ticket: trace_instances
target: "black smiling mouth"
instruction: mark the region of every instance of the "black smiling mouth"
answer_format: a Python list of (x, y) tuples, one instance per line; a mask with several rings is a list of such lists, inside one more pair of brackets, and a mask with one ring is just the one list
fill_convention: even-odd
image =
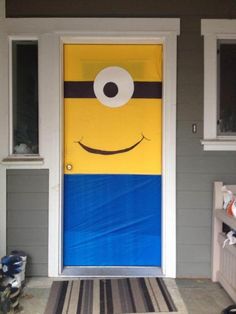
[(145, 140), (149, 140), (142, 134), (142, 136), (140, 140), (134, 144), (126, 148), (125, 148), (118, 150), (103, 150), (90, 147), (82, 143), (81, 140), (79, 141), (74, 142), (77, 143), (85, 150), (90, 153), (94, 154), (107, 155), (111, 155), (124, 153), (129, 151), (133, 149), (137, 146), (145, 139)]

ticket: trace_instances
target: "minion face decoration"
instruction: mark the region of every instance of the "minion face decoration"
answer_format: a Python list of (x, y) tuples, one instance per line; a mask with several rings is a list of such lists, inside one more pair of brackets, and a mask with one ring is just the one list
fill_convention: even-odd
[(64, 102), (65, 134), (64, 149), (65, 153), (64, 200), (64, 266), (160, 266), (161, 260), (161, 185), (162, 155), (162, 45), (84, 45), (65, 44), (64, 49)]
[(161, 174), (161, 151), (162, 129), (161, 118), (162, 114), (161, 101), (161, 86), (162, 78), (161, 65), (162, 59), (161, 46), (154, 45), (65, 45), (65, 128), (66, 133), (65, 146), (65, 165), (70, 163), (73, 167), (72, 172), (65, 169), (65, 173), (69, 173), (136, 174)]

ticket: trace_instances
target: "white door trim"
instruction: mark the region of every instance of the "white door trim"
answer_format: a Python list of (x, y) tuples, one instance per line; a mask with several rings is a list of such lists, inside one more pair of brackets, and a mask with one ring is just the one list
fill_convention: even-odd
[[(20, 163), (16, 161), (9, 163), (1, 163), (0, 172), (4, 177), (6, 168), (15, 168), (34, 169), (45, 168), (49, 169), (49, 215), (48, 258), (49, 266), (48, 275), (54, 277), (59, 277), (62, 271), (61, 248), (62, 235), (61, 231), (62, 218), (62, 195), (63, 131), (62, 115), (63, 101), (63, 88), (61, 70), (62, 61), (61, 44), (69, 41), (97, 43), (105, 42), (128, 43), (162, 43), (164, 47), (164, 61), (163, 70), (164, 74), (163, 113), (163, 209), (162, 252), (162, 274), (167, 277), (176, 277), (176, 271), (176, 73), (177, 37), (180, 27), (179, 19), (137, 18), (32, 18), (9, 19), (0, 18), (0, 61), (2, 65), (0, 77), (0, 93), (2, 97), (0, 104), (0, 131), (0, 142), (1, 148), (0, 161), (7, 157), (9, 145), (9, 125), (8, 121), (9, 95), (7, 91), (9, 87), (8, 77), (9, 73), (8, 65), (9, 59), (8, 43), (10, 36), (29, 37), (36, 36), (39, 41), (39, 114), (40, 154), (43, 159), (43, 163)], [(0, 238), (4, 240), (0, 248), (0, 254), (5, 254), (6, 248), (6, 201), (3, 197), (0, 201), (0, 215), (5, 218), (0, 222)], [(1, 195), (6, 195), (6, 185), (2, 179), (0, 189)]]

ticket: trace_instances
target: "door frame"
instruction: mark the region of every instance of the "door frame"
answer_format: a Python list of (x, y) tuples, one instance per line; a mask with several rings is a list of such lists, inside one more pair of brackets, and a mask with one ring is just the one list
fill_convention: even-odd
[[(162, 213), (162, 269), (155, 269), (149, 273), (147, 268), (145, 275), (160, 275), (174, 278), (176, 274), (176, 85), (177, 63), (177, 37), (180, 31), (180, 19), (156, 18), (26, 18), (17, 18), (5, 19), (3, 12), (0, 12), (0, 61), (2, 65), (0, 80), (0, 91), (2, 98), (0, 105), (0, 111), (6, 113), (0, 116), (0, 129), (2, 148), (0, 155), (0, 191), (1, 195), (6, 195), (6, 169), (12, 168), (17, 169), (49, 169), (49, 188), (48, 275), (52, 277), (61, 277), (71, 275), (63, 271), (62, 254), (63, 190), (63, 86), (62, 65), (63, 59), (62, 48), (64, 43), (153, 43), (162, 43), (164, 59), (163, 67), (163, 173), (162, 208), (167, 208)], [(37, 161), (11, 159), (9, 152), (10, 143), (9, 138), (10, 131), (9, 94), (11, 94), (11, 82), (7, 79), (9, 75), (9, 42), (11, 38), (27, 39), (33, 37), (38, 39), (39, 49), (39, 133), (40, 155)], [(1, 256), (6, 253), (6, 199), (2, 198), (0, 202), (0, 213), (3, 218), (0, 223), (0, 238), (3, 239), (0, 249)], [(115, 276), (123, 275), (113, 269), (109, 276)], [(137, 270), (131, 269), (129, 275), (138, 275)], [(100, 269), (100, 274), (106, 276), (102, 269)], [(83, 274), (88, 276), (89, 272)]]
[[(168, 39), (163, 37), (159, 32), (153, 32), (151, 35), (147, 33), (143, 34), (137, 32), (133, 33), (126, 32), (121, 36), (120, 32), (113, 32), (112, 36), (106, 32), (100, 32), (100, 34), (83, 36), (70, 35), (60, 36), (61, 52), (61, 60), (62, 64), (61, 69), (63, 68), (63, 45), (66, 44), (163, 44), (163, 100), (162, 109), (163, 107), (162, 121), (163, 125), (162, 130), (162, 141), (163, 145), (162, 152), (162, 178), (163, 182), (162, 189), (162, 208), (174, 208), (170, 203), (174, 198), (169, 199), (166, 194), (168, 188), (167, 184), (170, 184), (170, 179), (173, 184), (173, 178), (168, 177), (171, 175), (173, 169), (169, 169), (170, 165), (166, 159), (167, 155), (173, 154), (173, 141), (172, 143), (171, 150), (168, 144), (169, 137), (175, 138), (175, 134), (172, 133), (175, 128), (173, 122), (171, 123), (172, 127), (171, 128), (167, 127), (167, 124), (171, 118), (171, 108), (167, 105), (168, 103), (166, 85), (165, 79), (168, 75), (169, 65), (166, 60), (165, 55), (168, 49)], [(92, 267), (83, 267), (79, 266), (75, 267), (67, 267), (63, 268), (63, 260), (60, 261), (61, 267), (61, 274), (64, 276), (92, 276), (90, 277), (111, 276), (162, 276), (165, 272), (166, 266), (166, 259), (175, 260), (174, 252), (174, 248), (171, 248), (171, 252), (168, 252), (169, 248), (167, 242), (167, 237), (170, 230), (174, 231), (175, 226), (171, 225), (170, 211), (166, 212), (162, 210), (162, 267), (100, 267), (96, 266)], [(63, 243), (63, 235), (60, 242)], [(61, 72), (61, 76), (63, 79), (63, 72)], [(175, 242), (174, 236), (172, 238), (173, 242)], [(63, 244), (61, 247), (61, 251), (63, 251)], [(63, 204), (63, 198), (60, 203)], [(172, 213), (172, 220), (173, 218), (173, 211)], [(167, 225), (169, 230), (167, 230)], [(171, 66), (172, 69), (173, 64)]]

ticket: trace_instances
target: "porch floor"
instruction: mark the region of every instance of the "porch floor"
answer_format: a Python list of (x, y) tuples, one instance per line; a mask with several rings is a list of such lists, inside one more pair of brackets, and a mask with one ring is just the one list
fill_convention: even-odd
[[(222, 310), (229, 305), (233, 304), (233, 302), (221, 286), (217, 283), (212, 283), (211, 280), (203, 279), (176, 279), (176, 284), (190, 314), (220, 314)], [(46, 278), (34, 277), (36, 278), (31, 278), (27, 281), (27, 285), (24, 289), (23, 296), (20, 300), (20, 304), (22, 307), (22, 311), (19, 313), (30, 314), (43, 314), (47, 301), (49, 294), (52, 279)]]

